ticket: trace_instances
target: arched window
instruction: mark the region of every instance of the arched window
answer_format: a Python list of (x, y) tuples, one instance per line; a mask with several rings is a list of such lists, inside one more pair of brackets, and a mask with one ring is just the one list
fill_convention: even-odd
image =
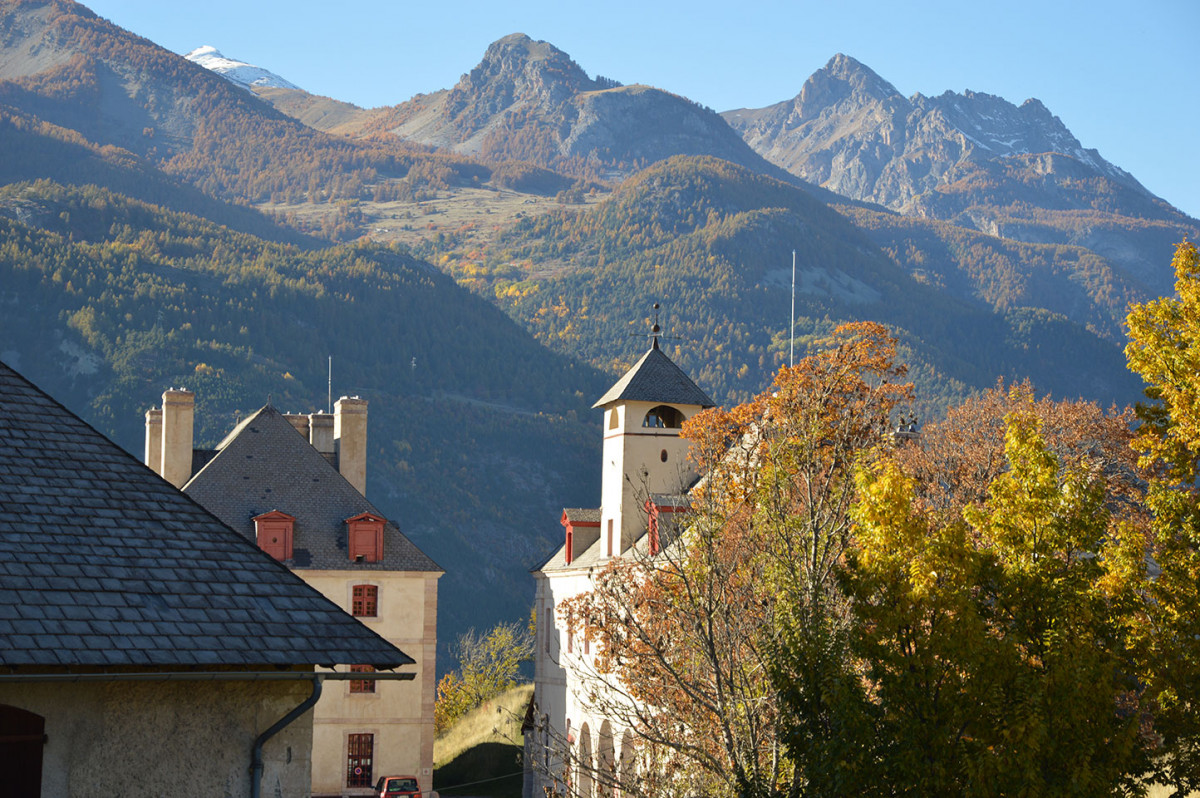
[(659, 405), (648, 411), (641, 425), (646, 428), (665, 428), (676, 429), (682, 427), (683, 420), (683, 414), (675, 408), (667, 405)]
[(634, 784), (635, 768), (635, 760), (634, 741), (632, 733), (626, 729), (621, 740), (620, 763), (618, 778), (618, 788), (622, 794), (630, 790)]
[(579, 744), (577, 762), (577, 772), (576, 785), (579, 798), (593, 798), (594, 794), (593, 787), (594, 782), (593, 775), (592, 748), (591, 734), (587, 723), (582, 723), (579, 734)]
[(614, 788), (616, 779), (614, 741), (611, 725), (608, 720), (604, 720), (600, 728), (599, 735), (596, 766), (598, 775), (600, 779), (597, 792), (598, 798), (614, 798), (615, 793)]

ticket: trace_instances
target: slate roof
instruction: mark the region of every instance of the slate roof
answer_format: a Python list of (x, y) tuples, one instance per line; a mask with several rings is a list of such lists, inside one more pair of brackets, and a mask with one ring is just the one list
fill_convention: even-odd
[(658, 347), (656, 341), (654, 346), (632, 367), (594, 404), (593, 408), (605, 407), (619, 401), (646, 401), (660, 403), (697, 405), (704, 407), (712, 407), (716, 404), (672, 361)]
[(0, 666), (226, 666), (251, 667), (369, 663), (384, 669), (415, 662), (348, 614), (4, 364), (0, 362)]
[(247, 539), (255, 540), (254, 517), (277, 509), (296, 518), (293, 528), (293, 559), (286, 564), (295, 569), (372, 570), (438, 572), (442, 569), (401, 533), (396, 524), (389, 520), (384, 529), (384, 558), (378, 563), (354, 563), (349, 560), (346, 519), (367, 512), (386, 518), (317, 451), (278, 410), (268, 405), (238, 424), (217, 447), (216, 455), (184, 485), (182, 490)]
[(563, 512), (569, 522), (576, 523), (600, 523), (602, 516), (601, 508), (564, 508)]

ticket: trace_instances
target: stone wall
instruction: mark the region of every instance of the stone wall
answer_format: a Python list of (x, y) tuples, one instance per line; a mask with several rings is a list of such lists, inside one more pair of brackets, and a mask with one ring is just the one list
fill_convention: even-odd
[[(301, 703), (311, 692), (310, 681), (216, 682), (178, 681), (174, 682), (63, 682), (32, 684), (0, 682), (0, 702), (44, 716), (46, 740), (43, 763), (42, 795), (75, 798), (137, 798), (141, 796), (186, 795), (239, 798), (250, 795), (251, 748), (257, 736)], [(264, 747), (263, 796), (288, 798), (309, 795), (313, 719), (310, 711), (270, 739)]]

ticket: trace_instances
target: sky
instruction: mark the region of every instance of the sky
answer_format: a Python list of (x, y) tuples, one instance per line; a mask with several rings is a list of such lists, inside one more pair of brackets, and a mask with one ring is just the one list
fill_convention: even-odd
[(1134, 175), (1147, 189), (1200, 219), (1200, 84), (1194, 46), (1200, 23), (1198, 0), (1058, 0), (986, 2), (975, 0), (807, 0), (748, 2), (733, 0), (610, 0), (588, 3), (559, 0), (412, 2), (408, 0), (208, 0), (181, 3), (158, 0), (84, 0), (94, 12), (179, 54), (209, 44), (227, 56), (266, 68), (311, 92), (369, 107), (401, 103), (414, 95), (451, 87), (479, 61), (490, 42), (518, 31), (565, 50), (587, 73), (666, 89), (719, 111), (766, 106), (796, 96), (807, 78), (839, 51), (858, 59), (906, 95), (969, 90), (998, 95), (1016, 104), (1035, 96), (1060, 118), (1083, 144)]

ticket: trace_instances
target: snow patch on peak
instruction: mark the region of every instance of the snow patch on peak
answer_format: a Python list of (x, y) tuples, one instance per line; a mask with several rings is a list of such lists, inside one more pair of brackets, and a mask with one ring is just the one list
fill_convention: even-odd
[(185, 58), (222, 76), (234, 83), (248, 88), (255, 87), (275, 87), (293, 89), (300, 89), (296, 85), (265, 69), (249, 63), (226, 57), (216, 48), (210, 45), (204, 45), (186, 53)]

